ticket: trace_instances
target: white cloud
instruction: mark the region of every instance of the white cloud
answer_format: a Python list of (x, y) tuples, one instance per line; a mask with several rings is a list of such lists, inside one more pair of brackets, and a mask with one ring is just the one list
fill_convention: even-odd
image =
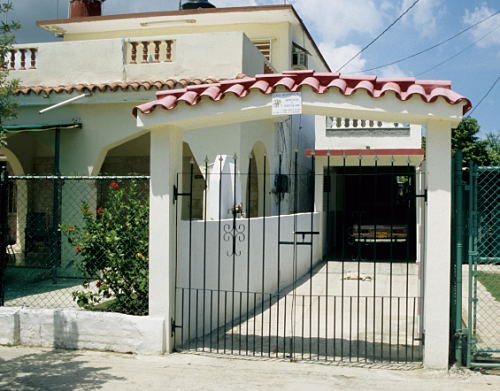
[(392, 78), (409, 77), (413, 75), (411, 74), (410, 74), (402, 69), (397, 65), (391, 65), (381, 69), (378, 73), (377, 71), (379, 77), (388, 78)]
[[(498, 28), (500, 25), (500, 13), (489, 19), (471, 30), (471, 34), (474, 40), (477, 40), (489, 33), (489, 32), (493, 32), (477, 43), (477, 46), (484, 48), (487, 47), (500, 45), (500, 29)], [(495, 10), (488, 8), (484, 3), (481, 7), (477, 7), (472, 11), (466, 9), (463, 19), (467, 25), (471, 25), (487, 17), (495, 12)]]
[(309, 26), (318, 32), (322, 41), (330, 40), (337, 41), (342, 40), (352, 33), (363, 33), (374, 34), (382, 28), (384, 15), (382, 10), (377, 6), (373, 0), (308, 0), (294, 0), (292, 3)]
[[(427, 37), (433, 34), (436, 30), (439, 16), (444, 12), (444, 4), (443, 0), (421, 0), (414, 8), (413, 7), (404, 18), (405, 22), (411, 24), (422, 36)], [(405, 10), (413, 4), (415, 0), (403, 0), (401, 11)]]
[(259, 4), (254, 0), (209, 0), (211, 3), (217, 7), (229, 7), (248, 6), (255, 6)]
[[(332, 44), (323, 42), (319, 44), (319, 48), (333, 71), (338, 69), (361, 49), (359, 46), (351, 44), (338, 47), (333, 46)], [(357, 57), (340, 72), (347, 74), (359, 73), (366, 65), (366, 60), (361, 57)]]

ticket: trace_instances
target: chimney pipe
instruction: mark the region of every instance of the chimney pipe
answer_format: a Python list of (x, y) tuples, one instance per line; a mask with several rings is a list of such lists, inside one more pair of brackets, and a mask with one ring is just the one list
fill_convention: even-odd
[(70, 5), (69, 14), (69, 18), (75, 18), (97, 16), (102, 16), (102, 3), (106, 0), (70, 0), (69, 7)]
[(217, 8), (207, 0), (186, 0), (181, 3), (181, 9), (184, 10), (190, 9), (207, 8)]

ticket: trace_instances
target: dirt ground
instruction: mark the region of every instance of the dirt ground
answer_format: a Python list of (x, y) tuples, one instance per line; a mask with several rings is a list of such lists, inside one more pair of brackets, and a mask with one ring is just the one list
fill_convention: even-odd
[(164, 390), (294, 390), (417, 390), (484, 391), (500, 389), (500, 372), (491, 371), (487, 374), (463, 369), (453, 369), (448, 372), (422, 370), (424, 369), (404, 370), (394, 367), (356, 367), (264, 360), (247, 360), (203, 355), (179, 354), (157, 357), (150, 357), (86, 351), (55, 351), (46, 349), (17, 347), (0, 347), (0, 391), (20, 390), (24, 391), (41, 390), (59, 391), (76, 390), (118, 390), (123, 391), (144, 389), (149, 391)]

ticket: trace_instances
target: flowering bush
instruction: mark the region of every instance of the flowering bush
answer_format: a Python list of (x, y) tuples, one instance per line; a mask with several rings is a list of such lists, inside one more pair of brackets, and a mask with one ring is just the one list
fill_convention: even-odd
[(147, 315), (148, 305), (148, 206), (138, 190), (137, 182), (131, 181), (125, 185), (113, 182), (108, 186), (105, 204), (92, 211), (85, 200), (81, 204), (82, 224), (69, 225), (62, 227), (70, 244), (75, 250), (79, 268), (89, 279), (82, 284), (85, 290), (73, 292), (74, 299), (80, 307), (90, 310), (103, 307), (107, 310), (136, 315)]

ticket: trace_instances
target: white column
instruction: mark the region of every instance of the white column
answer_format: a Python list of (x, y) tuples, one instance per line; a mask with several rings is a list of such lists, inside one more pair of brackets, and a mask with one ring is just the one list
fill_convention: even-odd
[(174, 345), (171, 336), (171, 322), (174, 317), (175, 275), (175, 207), (173, 200), (173, 187), (176, 182), (176, 176), (182, 166), (182, 139), (180, 130), (166, 128), (151, 130), (150, 172), (151, 176), (150, 199), (150, 223), (149, 228), (150, 232), (149, 255), (150, 260), (149, 273), (149, 315), (163, 317), (165, 321), (165, 352), (173, 352)]
[(424, 352), (424, 367), (432, 369), (448, 369), (449, 344), (450, 295), (451, 227), (451, 131), (450, 124), (446, 122), (430, 121), (427, 128), (426, 139), (426, 163), (428, 197), (427, 201), (425, 238), (426, 242), (425, 257), (424, 292), (424, 329), (425, 333)]

